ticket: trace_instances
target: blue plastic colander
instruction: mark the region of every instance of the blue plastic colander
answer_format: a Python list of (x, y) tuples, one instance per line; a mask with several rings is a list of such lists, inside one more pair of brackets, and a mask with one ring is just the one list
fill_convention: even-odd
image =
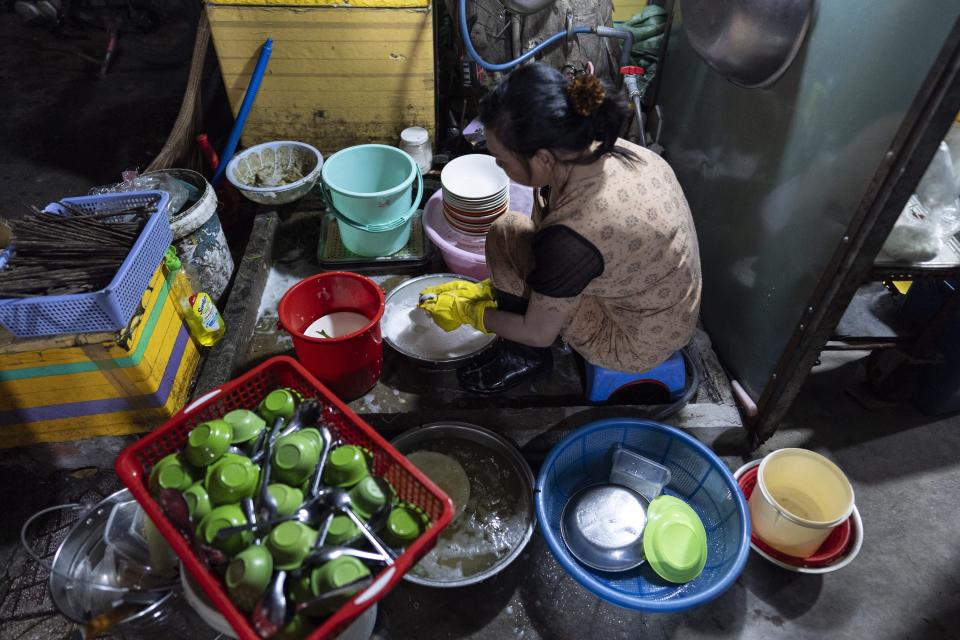
[[(536, 515), (549, 547), (564, 569), (593, 594), (618, 606), (647, 612), (674, 612), (693, 608), (714, 599), (731, 586), (744, 568), (749, 551), (750, 531), (749, 510), (733, 476), (722, 461), (706, 446), (678, 429), (650, 421), (626, 418), (594, 421), (566, 437), (550, 452), (542, 466), (536, 484)], [(570, 553), (560, 535), (561, 514), (568, 500), (582, 487), (608, 482), (613, 446), (618, 443), (669, 468), (673, 477), (663, 493), (681, 498), (689, 503), (701, 518), (707, 533), (708, 557), (703, 573), (691, 582), (680, 585), (670, 583), (657, 576), (647, 564), (625, 572), (607, 573), (581, 565)]]

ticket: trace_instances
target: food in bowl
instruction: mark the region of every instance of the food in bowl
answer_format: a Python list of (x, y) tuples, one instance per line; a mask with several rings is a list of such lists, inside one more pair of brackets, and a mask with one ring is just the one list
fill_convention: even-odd
[(323, 159), (319, 151), (311, 145), (295, 141), (277, 141), (264, 143), (239, 152), (229, 163), (226, 172), (227, 179), (250, 200), (262, 204), (285, 204), (303, 197), (315, 186), (320, 176)]

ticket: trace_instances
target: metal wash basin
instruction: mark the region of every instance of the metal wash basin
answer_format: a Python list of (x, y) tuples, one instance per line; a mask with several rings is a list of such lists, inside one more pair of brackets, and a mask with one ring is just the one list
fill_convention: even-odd
[(788, 69), (799, 51), (811, 24), (814, 12), (814, 0), (679, 0), (683, 24), (691, 46), (707, 64), (733, 83), (748, 88), (763, 88), (771, 85)]

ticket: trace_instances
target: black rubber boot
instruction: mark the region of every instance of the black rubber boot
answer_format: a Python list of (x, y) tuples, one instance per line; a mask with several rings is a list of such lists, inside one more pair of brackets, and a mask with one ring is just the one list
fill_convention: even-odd
[(464, 390), (477, 394), (488, 395), (503, 392), (517, 385), (530, 376), (541, 373), (549, 373), (553, 367), (552, 349), (530, 347), (502, 339), (493, 348), (490, 355), (480, 363), (468, 365), (457, 370), (457, 374), (460, 385)]

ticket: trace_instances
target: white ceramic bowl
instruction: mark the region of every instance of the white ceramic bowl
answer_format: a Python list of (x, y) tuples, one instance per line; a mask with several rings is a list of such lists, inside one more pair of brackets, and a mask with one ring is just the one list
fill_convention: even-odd
[(313, 189), (320, 177), (323, 159), (319, 151), (311, 145), (295, 141), (274, 141), (260, 144), (244, 150), (233, 157), (226, 170), (226, 177), (245, 197), (259, 204), (276, 205), (290, 203), (303, 197)]
[[(185, 598), (188, 603), (207, 625), (226, 638), (236, 639), (237, 635), (224, 616), (210, 604), (202, 590), (197, 587), (186, 571), (181, 571), (181, 584)], [(378, 604), (373, 604), (351, 623), (339, 636), (337, 640), (368, 640), (372, 634), (376, 623)]]
[(496, 195), (509, 188), (509, 179), (503, 170), (496, 164), (496, 160), (491, 156), (483, 154), (470, 154), (456, 158), (445, 166), (441, 173), (441, 182), (444, 189), (461, 200), (484, 200)]
[(495, 207), (507, 201), (509, 197), (508, 191), (503, 192), (481, 200), (469, 200), (458, 198), (443, 189), (443, 200), (458, 208), (469, 209), (480, 209), (484, 208)]

